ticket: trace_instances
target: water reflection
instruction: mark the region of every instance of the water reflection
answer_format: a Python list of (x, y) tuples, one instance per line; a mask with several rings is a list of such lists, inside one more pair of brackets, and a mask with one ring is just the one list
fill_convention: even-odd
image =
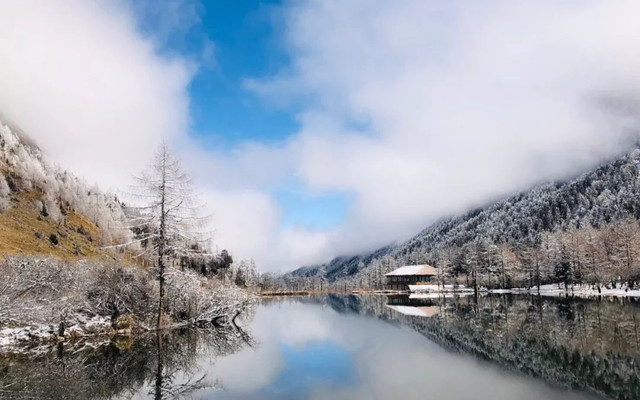
[[(445, 347), (523, 373), (562, 387), (583, 389), (614, 399), (640, 399), (640, 350), (639, 329), (640, 303), (637, 299), (621, 298), (584, 299), (567, 297), (549, 298), (537, 296), (500, 295), (479, 297), (427, 298), (403, 296), (389, 298), (386, 307), (382, 307), (378, 298), (365, 296), (348, 300), (350, 309), (362, 314), (369, 314), (409, 327)], [(432, 311), (426, 313), (420, 312), (425, 308)], [(331, 300), (340, 303), (340, 297)]]
[(254, 345), (254, 339), (245, 331), (232, 325), (207, 329), (185, 329), (159, 335), (154, 334), (133, 338), (119, 338), (103, 343), (58, 344), (32, 349), (25, 349), (25, 353), (6, 355), (0, 358), (0, 399), (125, 399), (142, 398), (167, 399), (189, 398), (197, 391), (208, 389), (220, 389), (222, 384), (219, 380), (208, 376), (199, 366), (203, 359), (214, 359), (231, 355), (244, 347)]
[(640, 399), (638, 322), (639, 303), (628, 300), (589, 300), (510, 296), (472, 297), (332, 296), (265, 300), (251, 319), (249, 334), (232, 326), (207, 331), (189, 330), (165, 336), (111, 343), (91, 349), (55, 349), (39, 356), (5, 358), (0, 365), (0, 398), (87, 399), (164, 399), (183, 398), (206, 399), (421, 399), (425, 398), (460, 399), (578, 400), (603, 398)]
[(433, 317), (439, 313), (441, 308), (440, 302), (440, 298), (436, 296), (416, 296), (388, 296), (386, 307), (403, 315), (429, 318)]

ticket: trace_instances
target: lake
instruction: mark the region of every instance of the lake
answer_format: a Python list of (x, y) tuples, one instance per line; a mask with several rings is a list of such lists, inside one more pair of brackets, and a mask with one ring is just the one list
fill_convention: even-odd
[(302, 298), (265, 299), (238, 323), (241, 329), (230, 326), (207, 330), (187, 329), (160, 337), (124, 338), (101, 344), (79, 344), (36, 349), (26, 355), (13, 355), (0, 360), (0, 398), (15, 399), (39, 398), (44, 399), (170, 399), (179, 398), (212, 399), (464, 399), (519, 400), (640, 399), (640, 343), (639, 336), (640, 302), (632, 299), (601, 298), (592, 300), (509, 295), (421, 298), (402, 296), (363, 295), (357, 296), (328, 295)]

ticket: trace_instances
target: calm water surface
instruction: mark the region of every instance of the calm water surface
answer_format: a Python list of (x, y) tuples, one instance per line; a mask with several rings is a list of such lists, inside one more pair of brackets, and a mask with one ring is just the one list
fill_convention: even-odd
[(118, 341), (94, 348), (56, 348), (37, 356), (4, 358), (0, 364), (0, 398), (112, 399), (183, 398), (206, 399), (460, 399), (522, 400), (545, 399), (640, 399), (640, 348), (638, 334), (640, 322), (640, 304), (629, 300), (585, 300), (506, 296), (423, 299), (379, 296), (331, 296), (317, 298), (265, 300), (242, 321), (243, 330), (227, 327), (209, 331), (187, 330), (160, 338), (160, 346), (156, 337)]

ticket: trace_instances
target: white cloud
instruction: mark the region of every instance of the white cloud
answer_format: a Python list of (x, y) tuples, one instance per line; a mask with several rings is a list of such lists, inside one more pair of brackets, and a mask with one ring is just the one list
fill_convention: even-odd
[(230, 189), (222, 191), (211, 190), (204, 193), (204, 199), (210, 209), (215, 210), (211, 218), (211, 223), (215, 230), (213, 239), (215, 245), (220, 246), (219, 250), (225, 248), (231, 250), (232, 254), (244, 257), (254, 257), (258, 260), (263, 260), (269, 256), (269, 252), (274, 246), (274, 234), (278, 228), (279, 212), (276, 204), (268, 195), (254, 190), (234, 190)]
[[(200, 23), (199, 6), (180, 0), (167, 3), (176, 12), (155, 14), (159, 31), (155, 40), (140, 31), (131, 4), (101, 0), (30, 1), (28, 9), (23, 2), (8, 0), (0, 4), (0, 109), (34, 138), (58, 163), (105, 186), (122, 188), (131, 173), (140, 170), (162, 136), (174, 140), (188, 167), (195, 172), (214, 216), (216, 246), (230, 249), (237, 258), (254, 257), (262, 269), (283, 270), (341, 254), (369, 249), (411, 235), (439, 217), (461, 211), (547, 179), (565, 177), (615, 154), (638, 132), (640, 109), (640, 25), (634, 20), (640, 9), (638, 1), (494, 1), (356, 0), (337, 2), (326, 0), (287, 1), (282, 8), (283, 40), (292, 64), (272, 78), (247, 80), (247, 87), (269, 101), (299, 108), (300, 131), (280, 146), (245, 142), (229, 152), (211, 152), (189, 139), (189, 82), (199, 65), (193, 60), (213, 54), (205, 46), (203, 55), (159, 55), (160, 43), (173, 40), (170, 32)], [(303, 183), (311, 194), (347, 192), (353, 200), (343, 225), (325, 232), (281, 225), (283, 211), (270, 193), (293, 182)], [(142, 3), (142, 13), (156, 2)]]
[(242, 189), (228, 189), (224, 190), (209, 190), (202, 193), (208, 209), (213, 210), (211, 222), (214, 231), (213, 242), (217, 250), (229, 249), (236, 260), (251, 257), (255, 259), (262, 270), (279, 271), (284, 272), (293, 266), (305, 265), (310, 262), (322, 262), (326, 256), (328, 232), (314, 232), (298, 227), (282, 228), (281, 221), (283, 212), (271, 196), (262, 191)]
[(21, 1), (7, 0), (0, 5), (0, 110), (33, 137), (52, 158), (71, 170), (103, 185), (120, 188), (133, 171), (140, 170), (162, 137), (169, 139), (187, 130), (189, 100), (186, 90), (194, 68), (182, 59), (159, 57), (153, 41), (143, 37), (136, 29), (136, 22), (127, 8), (118, 2), (69, 0), (57, 1), (33, 0), (27, 5)]
[(542, 180), (566, 177), (612, 156), (638, 137), (640, 101), (640, 27), (633, 16), (640, 12), (640, 4), (635, 1), (524, 1), (498, 2), (490, 0), (471, 3), (413, 0), (398, 2), (362, 0), (342, 2), (313, 0), (289, 2), (285, 8), (286, 39), (292, 63), (289, 69), (270, 79), (248, 81), (248, 87), (267, 99), (289, 104), (304, 103), (301, 131), (289, 144), (296, 161), (295, 168), (312, 191), (344, 190), (355, 194), (356, 202), (345, 224), (327, 237), (326, 255), (368, 248), (410, 235), (441, 216), (455, 213), (530, 186)]

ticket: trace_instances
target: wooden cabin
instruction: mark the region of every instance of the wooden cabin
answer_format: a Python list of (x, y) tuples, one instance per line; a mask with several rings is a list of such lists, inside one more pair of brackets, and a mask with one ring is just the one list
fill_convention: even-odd
[(389, 290), (394, 290), (409, 291), (409, 285), (414, 285), (427, 284), (432, 281), (433, 277), (437, 276), (437, 270), (433, 267), (424, 263), (423, 265), (417, 265), (405, 266), (385, 274), (386, 280), (386, 288)]

